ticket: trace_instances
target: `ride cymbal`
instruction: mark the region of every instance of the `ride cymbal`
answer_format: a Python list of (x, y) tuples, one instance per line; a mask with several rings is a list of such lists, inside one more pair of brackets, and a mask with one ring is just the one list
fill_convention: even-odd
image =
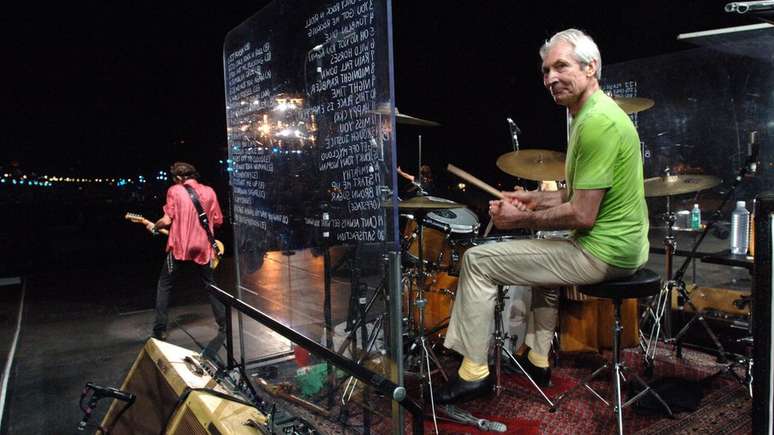
[[(402, 210), (419, 210), (424, 209), (428, 210), (437, 209), (448, 209), (465, 207), (464, 205), (459, 203), (448, 200), (444, 200), (439, 198), (422, 196), (419, 196), (398, 202), (398, 208)], [(383, 206), (392, 207), (392, 202), (385, 202)]]
[(670, 176), (655, 177), (644, 179), (645, 197), (653, 197), (668, 196), (681, 194), (695, 192), (714, 187), (721, 183), (721, 179), (715, 176), (703, 175), (668, 175)]
[(565, 180), (565, 154), (560, 152), (540, 149), (526, 149), (511, 152), (501, 155), (497, 160), (496, 164), (499, 169), (511, 175), (525, 179), (536, 181), (549, 180)]
[(627, 114), (631, 114), (640, 112), (648, 109), (654, 106), (655, 102), (652, 99), (636, 97), (622, 97), (613, 95), (611, 97), (616, 104)]

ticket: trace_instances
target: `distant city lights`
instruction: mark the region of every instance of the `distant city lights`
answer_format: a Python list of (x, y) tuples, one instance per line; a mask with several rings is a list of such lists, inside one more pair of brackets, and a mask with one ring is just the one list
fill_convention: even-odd
[[(89, 177), (63, 176), (19, 174), (15, 175), (7, 172), (0, 177), (0, 185), (24, 187), (52, 187), (56, 185), (105, 185), (110, 185), (118, 187), (123, 187), (131, 185), (142, 185), (147, 183), (147, 179), (145, 175), (140, 174), (135, 177), (109, 178), (98, 177), (98, 178)], [(158, 181), (166, 183), (168, 179), (166, 171), (160, 170), (154, 178)]]

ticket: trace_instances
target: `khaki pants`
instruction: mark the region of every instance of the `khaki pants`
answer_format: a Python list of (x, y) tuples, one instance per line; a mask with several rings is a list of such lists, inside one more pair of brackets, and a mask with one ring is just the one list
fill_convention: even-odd
[(516, 240), (505, 242), (485, 244), (468, 249), (463, 256), (456, 296), (444, 345), (479, 364), (487, 363), (488, 350), (494, 327), (494, 309), (498, 285), (524, 285), (533, 287), (531, 317), (529, 321), (534, 327), (534, 338), (527, 343), (538, 354), (547, 356), (557, 321), (558, 287), (579, 284), (591, 284), (631, 275), (637, 269), (623, 269), (608, 265), (585, 251), (574, 240)]

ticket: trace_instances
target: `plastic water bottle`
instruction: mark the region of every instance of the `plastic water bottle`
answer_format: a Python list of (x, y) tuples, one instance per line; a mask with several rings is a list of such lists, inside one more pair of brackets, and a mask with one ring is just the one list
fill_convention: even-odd
[(746, 255), (747, 253), (749, 241), (749, 224), (750, 214), (746, 208), (746, 204), (745, 201), (738, 201), (736, 209), (732, 212), (731, 223), (731, 229), (730, 246), (731, 254), (742, 255)]
[(699, 206), (699, 204), (695, 203), (691, 212), (691, 229), (694, 230), (699, 230), (701, 227), (701, 212)]

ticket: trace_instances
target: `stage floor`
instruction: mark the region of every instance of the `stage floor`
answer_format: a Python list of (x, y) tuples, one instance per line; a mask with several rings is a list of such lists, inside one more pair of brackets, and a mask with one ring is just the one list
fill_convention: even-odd
[[(149, 335), (153, 318), (153, 304), (159, 263), (152, 261), (135, 262), (34, 273), (24, 277), (24, 285), (0, 286), (3, 293), (0, 322), (0, 344), (4, 356), (8, 357), (13, 340), (20, 299), (23, 291), (24, 301), (20, 333), (9, 377), (3, 426), (7, 434), (57, 434), (74, 432), (83, 415), (78, 408), (78, 400), (86, 381), (105, 386), (119, 386)], [(469, 410), (482, 414), (526, 422), (519, 433), (552, 433), (605, 432), (613, 423), (610, 413), (600, 405), (592, 404), (592, 396), (582, 392), (576, 393), (577, 403), (561, 407), (557, 414), (549, 414), (529, 389), (523, 388), (525, 394), (506, 399), (492, 398), (472, 403)], [(721, 376), (704, 383), (706, 403), (695, 413), (681, 416), (680, 420), (633, 418), (627, 410), (627, 428), (645, 433), (683, 433), (691, 428), (702, 428), (703, 433), (750, 433), (750, 401), (744, 400), (740, 385)], [(216, 330), (205, 296), (190, 282), (176, 291), (170, 312), (170, 342), (194, 350), (215, 336)], [(660, 356), (661, 367), (669, 367), (670, 373), (690, 373), (690, 379), (700, 380), (720, 369), (713, 358), (695, 352), (690, 362), (677, 361), (666, 349)], [(286, 339), (252, 324), (246, 334), (249, 349), (261, 349), (260, 353), (246, 355), (247, 359), (286, 352), (290, 349)], [(294, 301), (293, 307), (303, 307), (304, 316), (320, 316), (321, 308), (317, 302), (322, 295), (307, 295), (308, 287), (295, 282), (298, 293), (286, 292), (288, 283), (265, 283)], [(703, 286), (725, 287), (728, 271), (722, 266), (697, 263), (696, 281)], [(574, 357), (563, 357), (556, 372), (559, 379), (570, 379), (583, 373), (589, 365), (573, 366)], [(245, 299), (278, 316), (290, 318), (288, 307), (273, 303), (258, 295), (245, 295)], [(226, 290), (235, 289), (233, 262), (227, 260), (218, 273), (218, 284)], [(287, 268), (281, 257), (267, 258), (265, 267)], [(663, 257), (651, 254), (650, 268), (663, 271)], [(337, 302), (333, 307), (334, 319), (345, 318), (346, 306)], [(310, 257), (305, 270), (311, 274), (321, 273), (317, 260)], [(100, 404), (91, 421), (97, 423), (109, 406), (106, 402)], [(295, 320), (298, 325), (316, 324), (298, 316)], [(304, 256), (291, 256), (296, 265), (304, 261)], [(442, 432), (447, 433), (465, 429), (446, 427)], [(329, 421), (320, 427), (335, 428), (336, 424)], [(746, 284), (738, 279), (733, 283), (742, 287)], [(726, 402), (733, 410), (719, 407)], [(447, 362), (454, 367), (454, 359)]]

